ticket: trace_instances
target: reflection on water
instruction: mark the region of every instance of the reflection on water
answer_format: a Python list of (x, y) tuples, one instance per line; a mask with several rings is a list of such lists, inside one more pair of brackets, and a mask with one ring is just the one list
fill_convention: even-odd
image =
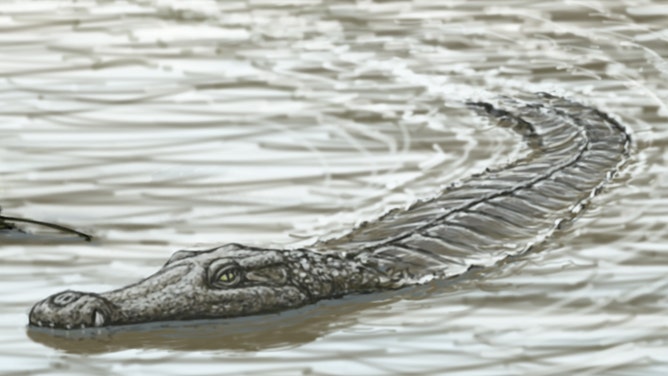
[[(174, 373), (258, 374), (339, 373), (369, 374), (474, 372), (497, 374), (561, 374), (565, 373), (658, 374), (666, 367), (666, 243), (667, 141), (667, 7), (656, 0), (622, 0), (593, 3), (520, 2), (510, 6), (491, 1), (437, 3), (426, 1), (181, 2), (163, 1), (102, 2), (21, 2), (0, 4), (0, 102), (1, 213), (65, 224), (96, 236), (92, 244), (71, 240), (58, 233), (30, 227), (48, 241), (3, 240), (0, 291), (0, 368), (5, 373)], [(38, 299), (66, 288), (100, 292), (133, 282), (154, 272), (174, 250), (235, 241), (262, 246), (293, 246), (311, 243), (319, 236), (333, 236), (392, 207), (403, 206), (473, 172), (514, 159), (524, 152), (515, 135), (482, 123), (456, 103), (468, 97), (525, 90), (554, 92), (577, 98), (618, 116), (633, 132), (637, 143), (631, 163), (577, 222), (554, 237), (546, 249), (451, 285), (432, 284), (381, 296), (353, 297), (279, 315), (109, 333), (103, 336), (68, 339), (42, 331), (26, 330), (28, 308)]]

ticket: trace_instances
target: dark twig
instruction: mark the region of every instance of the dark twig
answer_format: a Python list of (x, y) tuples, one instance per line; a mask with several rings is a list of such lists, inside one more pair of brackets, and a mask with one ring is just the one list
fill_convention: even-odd
[(0, 220), (4, 220), (14, 222), (21, 222), (30, 223), (56, 229), (60, 231), (75, 234), (81, 237), (86, 241), (92, 241), (92, 236), (75, 230), (67, 227), (51, 223), (43, 222), (35, 220), (6, 216), (0, 215)]

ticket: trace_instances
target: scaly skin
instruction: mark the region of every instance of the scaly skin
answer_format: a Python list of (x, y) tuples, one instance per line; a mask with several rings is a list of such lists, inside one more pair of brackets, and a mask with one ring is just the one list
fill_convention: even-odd
[(417, 202), (405, 210), (392, 210), (374, 222), (362, 225), (343, 237), (317, 243), (311, 249), (281, 250), (255, 248), (232, 244), (206, 251), (179, 251), (155, 274), (130, 286), (101, 294), (65, 291), (37, 303), (30, 312), (29, 325), (67, 329), (164, 321), (235, 317), (285, 310), (349, 294), (366, 293), (399, 288), (437, 278), (448, 278), (461, 275), (472, 268), (491, 266), (507, 257), (520, 255), (546, 239), (564, 222), (572, 220), (619, 170), (629, 155), (630, 137), (623, 127), (604, 113), (581, 104), (547, 94), (539, 94), (529, 103), (503, 99), (504, 110), (484, 102), (470, 102), (470, 106), (523, 136), (532, 150), (527, 157), (497, 169), (485, 171), (447, 188), (431, 199)]
[[(124, 288), (100, 294), (66, 291), (48, 298), (34, 306), (30, 314), (31, 325), (70, 329), (160, 321), (234, 317), (270, 312), (299, 307), (326, 298), (337, 297), (353, 293), (363, 293), (401, 287), (402, 271), (396, 268), (383, 272), (380, 264), (385, 261), (371, 259), (362, 255), (343, 255), (339, 253), (318, 253), (304, 249), (294, 250), (278, 250), (251, 248), (236, 244), (230, 244), (207, 251), (177, 251), (157, 273), (137, 283)], [(223, 271), (233, 271), (237, 278), (228, 283), (221, 283), (219, 276)]]

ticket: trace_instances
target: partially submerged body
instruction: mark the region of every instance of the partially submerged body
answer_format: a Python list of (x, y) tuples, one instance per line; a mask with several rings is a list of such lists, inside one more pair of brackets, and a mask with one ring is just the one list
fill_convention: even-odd
[(354, 229), (346, 236), (316, 244), (308, 249), (286, 250), (263, 249), (232, 244), (205, 251), (179, 251), (154, 275), (127, 287), (100, 294), (69, 291), (58, 293), (36, 304), (30, 312), (30, 325), (67, 329), (174, 320), (233, 317), (279, 311), (349, 294), (382, 291), (425, 282), (434, 278), (449, 278), (462, 275), (472, 268), (490, 266), (508, 257), (520, 255), (546, 239), (565, 221), (572, 220), (618, 171), (629, 155), (630, 137), (622, 126), (605, 114), (590, 107), (542, 93), (527, 103), (507, 100), (500, 106), (479, 102), (468, 103), (470, 106), (522, 135), (531, 147), (531, 155), (503, 167), (473, 176), (440, 192), (436, 197), (416, 203), (406, 210), (393, 210), (377, 220)]

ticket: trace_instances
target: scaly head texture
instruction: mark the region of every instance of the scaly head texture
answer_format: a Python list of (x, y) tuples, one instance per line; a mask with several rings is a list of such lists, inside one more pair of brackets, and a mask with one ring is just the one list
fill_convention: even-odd
[(145, 279), (120, 289), (98, 294), (73, 291), (68, 290), (54, 295), (36, 304), (30, 311), (30, 325), (65, 329), (121, 325), (160, 321), (187, 320), (244, 316), (299, 307), (321, 299), (398, 287), (404, 274), (396, 268), (386, 268), (383, 272), (382, 261), (372, 260), (359, 254), (319, 253), (303, 249), (293, 250), (278, 250), (254, 248), (235, 244), (228, 245), (205, 251), (177, 251), (159, 271)]

